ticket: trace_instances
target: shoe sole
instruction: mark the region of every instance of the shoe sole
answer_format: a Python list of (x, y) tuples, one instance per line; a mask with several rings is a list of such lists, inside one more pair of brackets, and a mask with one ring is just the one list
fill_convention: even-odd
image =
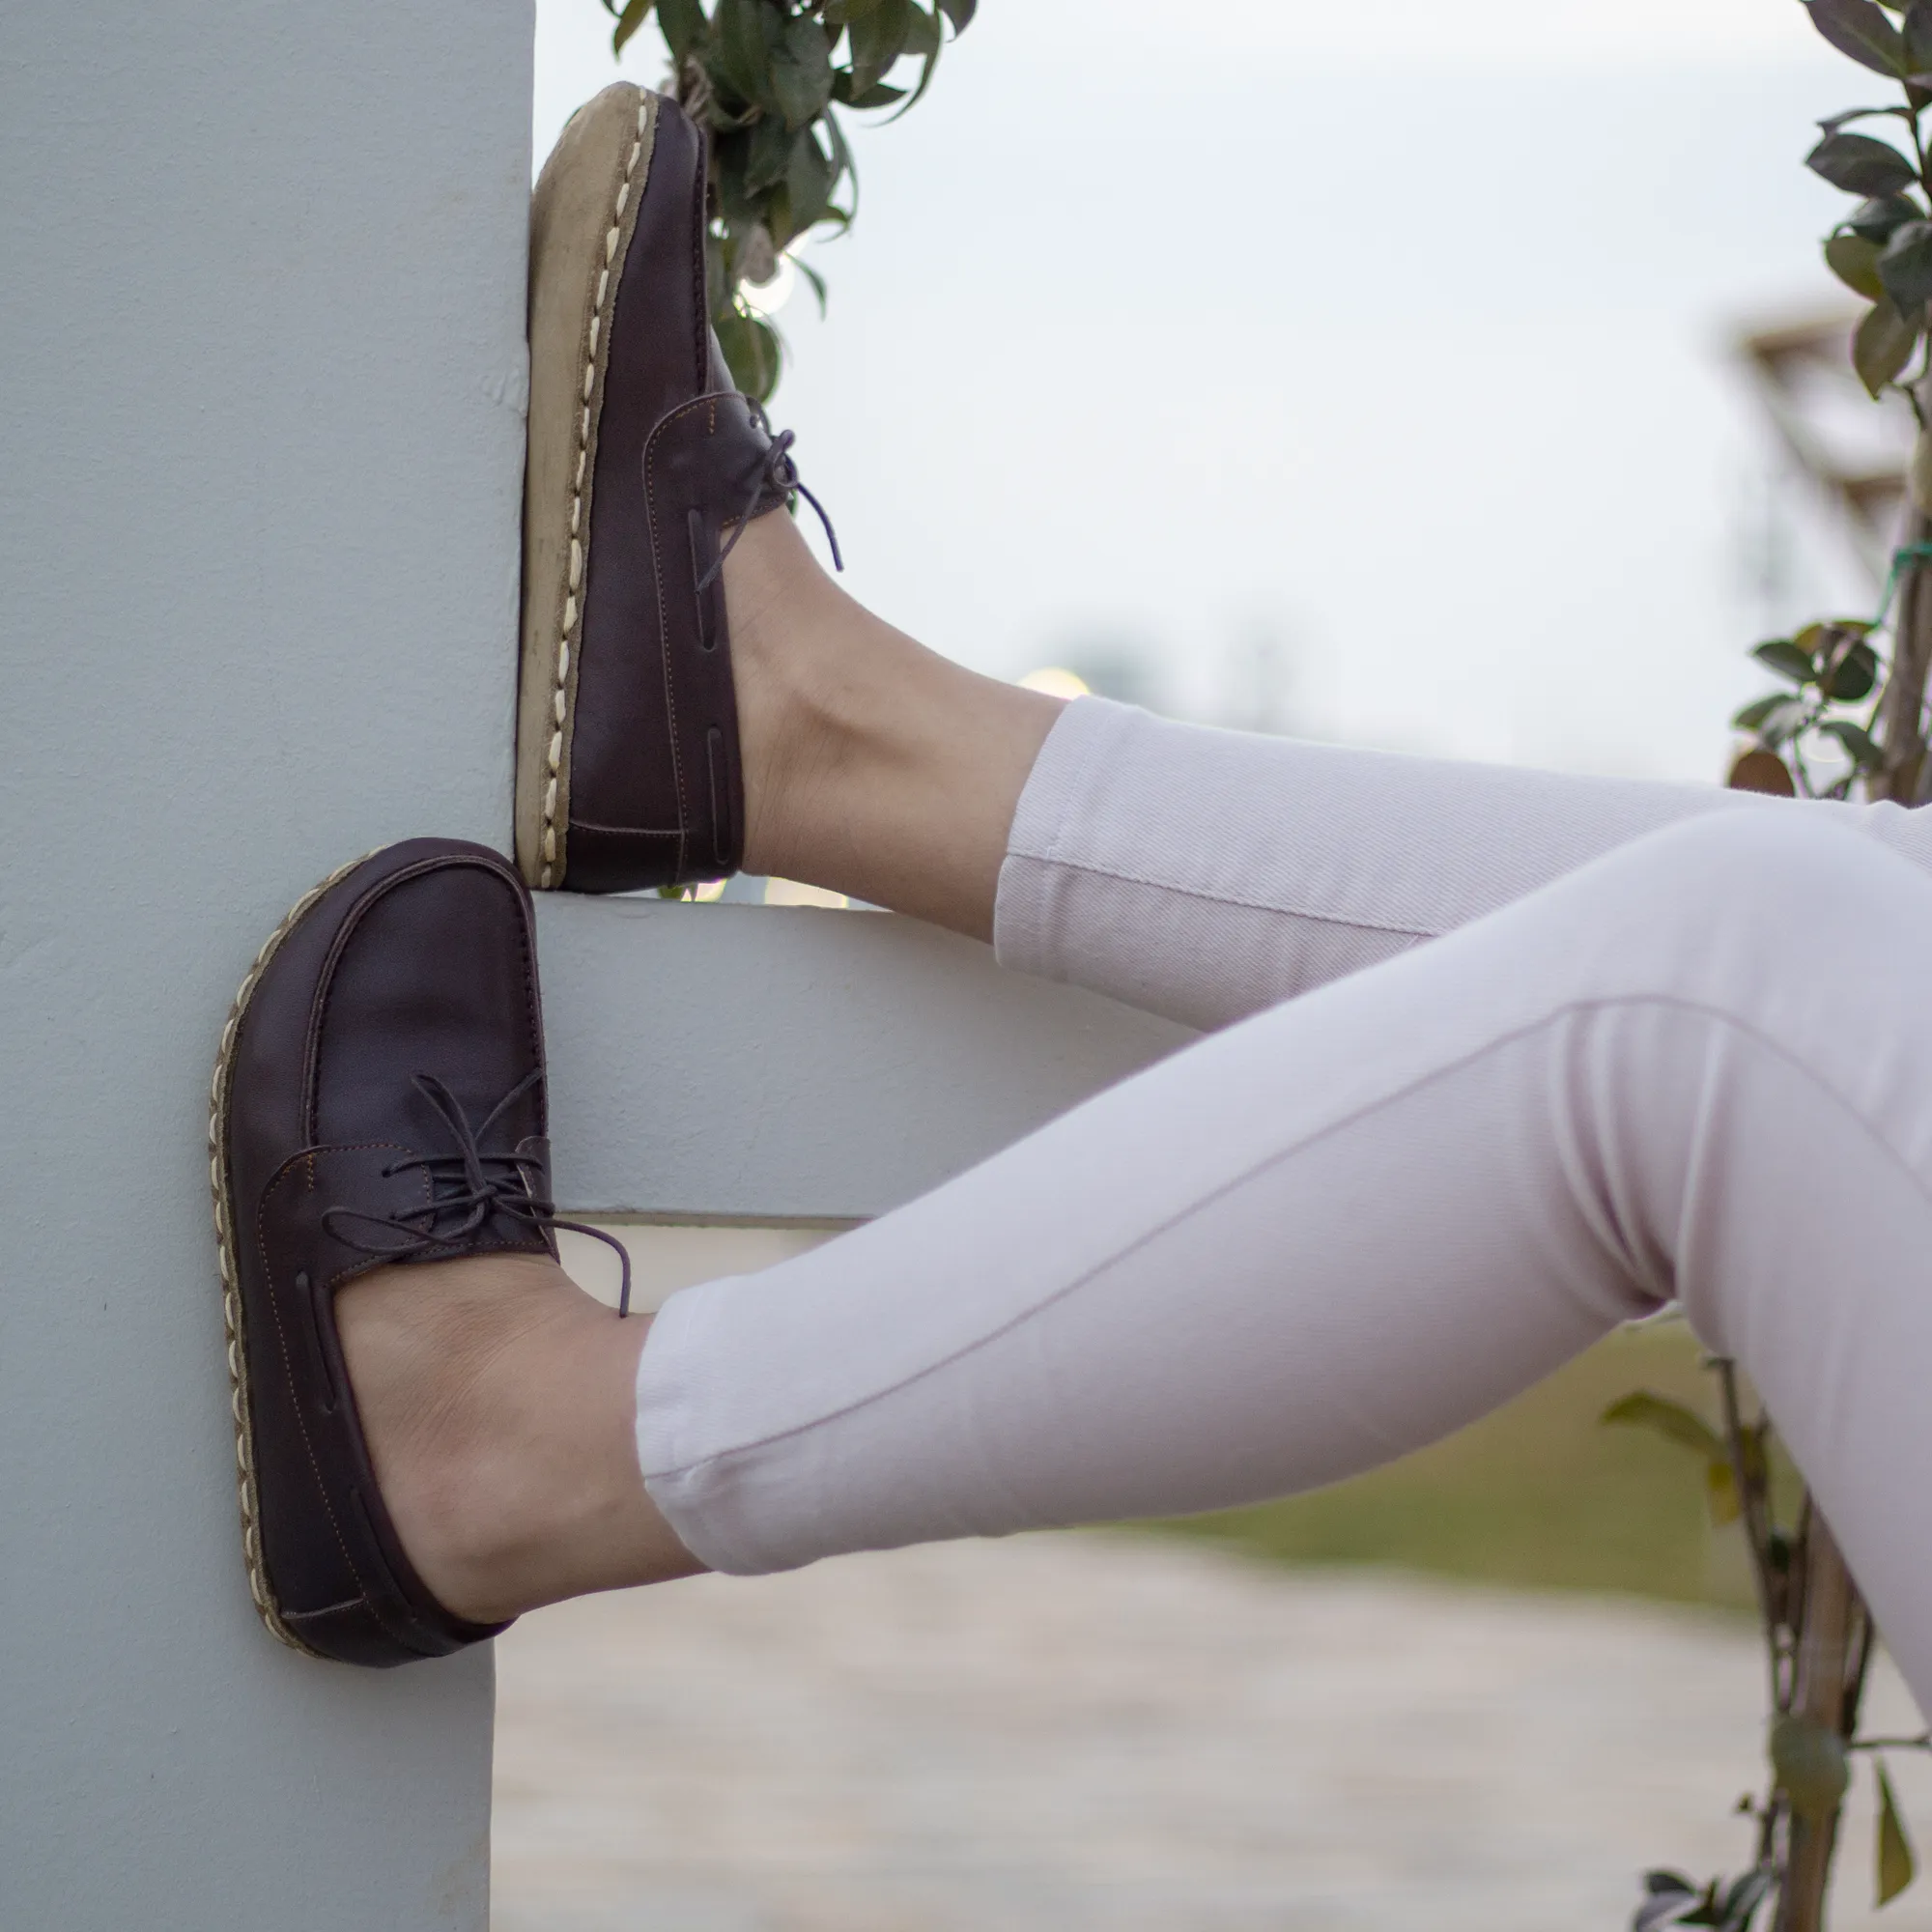
[(235, 1049), (251, 998), (273, 955), (318, 901), (364, 862), (359, 859), (340, 868), (304, 895), (261, 949), (236, 995), (221, 1037), (212, 1084), (209, 1136), (211, 1183), (224, 1317), (226, 1355), (236, 1444), (238, 1495), (244, 1559), (252, 1600), (267, 1630), (282, 1643), (307, 1656), (322, 1656), (290, 1633), (282, 1618), (263, 1557), (243, 1310), (240, 1292), (232, 1181), (228, 1152), (229, 1105)]
[(517, 866), (532, 890), (560, 889), (567, 876), (571, 745), (577, 686), (577, 654), (598, 437), (613, 307), (649, 174), (659, 99), (628, 83), (617, 83), (585, 104), (567, 125), (533, 191), (529, 280), (530, 400), (525, 491), (524, 557), (515, 822)]

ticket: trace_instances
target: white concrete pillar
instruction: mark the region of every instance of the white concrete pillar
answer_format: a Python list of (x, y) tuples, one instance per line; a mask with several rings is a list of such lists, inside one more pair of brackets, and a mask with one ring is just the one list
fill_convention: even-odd
[(380, 1675), (317, 1664), (279, 1648), (256, 1625), (241, 1568), (203, 1147), (211, 1054), (228, 1002), (258, 943), (305, 886), (349, 855), (421, 831), (507, 839), (524, 364), (522, 267), (529, 177), (530, 0), (171, 0), (101, 7), (34, 0), (9, 9), (0, 43), (0, 1925), (8, 1932), (480, 1932), (485, 1922), (491, 1670), (487, 1653)]

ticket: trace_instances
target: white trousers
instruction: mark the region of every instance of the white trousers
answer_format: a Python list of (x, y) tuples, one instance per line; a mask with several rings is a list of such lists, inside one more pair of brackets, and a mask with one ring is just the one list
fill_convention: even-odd
[(1507, 1400), (1619, 1324), (1678, 1297), (1701, 1339), (1748, 1369), (1828, 1512), (1920, 1704), (1932, 1708), (1932, 815), (1405, 759), (1206, 730), (1083, 699), (1056, 724), (1020, 802), (998, 896), (1000, 960), (1217, 1031), (925, 1197), (802, 1258), (675, 1294), (659, 1317), (639, 1372), (639, 1446), (648, 1489), (687, 1547), (719, 1571), (764, 1573), (860, 1548), (1235, 1505), (1334, 1482), (1441, 1436)]

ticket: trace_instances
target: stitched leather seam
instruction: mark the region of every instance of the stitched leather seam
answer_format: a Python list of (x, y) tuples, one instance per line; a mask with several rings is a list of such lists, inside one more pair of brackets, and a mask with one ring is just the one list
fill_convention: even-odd
[(607, 835), (630, 838), (681, 839), (685, 835), (673, 828), (656, 829), (610, 826), (573, 816), (569, 822), (573, 829)]
[[(263, 1267), (264, 1283), (281, 1351), (295, 1417), (322, 1504), (340, 1551), (372, 1615), (392, 1635), (398, 1635), (377, 1605), (368, 1583), (355, 1560), (333, 1508), (299, 1401), (293, 1399), (297, 1382), (288, 1337), (282, 1319), (264, 1222), (270, 1199), (290, 1170), (285, 1168), (269, 1182), (257, 1214), (257, 1243)], [(357, 1148), (343, 1148), (341, 1151), (366, 1151), (390, 1144), (376, 1143)], [(353, 1420), (359, 1435), (359, 1417)], [(428, 1181), (424, 1179), (425, 1196), (429, 1193)]]
[(253, 1455), (252, 1402), (246, 1360), (245, 1321), (241, 1297), (227, 1147), (227, 1122), (235, 1055), (242, 1021), (265, 969), (290, 934), (314, 905), (367, 859), (358, 859), (337, 869), (301, 897), (262, 946), (237, 992), (222, 1033), (212, 1084), (209, 1129), (211, 1188), (224, 1320), (224, 1341), (236, 1447), (238, 1502), (249, 1592), (264, 1625), (279, 1642), (317, 1656), (283, 1625), (269, 1586), (261, 1549), (258, 1491)]
[(345, 1600), (311, 1610), (286, 1613), (289, 1621), (297, 1624), (310, 1622), (347, 1610), (366, 1607), (366, 1599), (358, 1597)]
[(679, 879), (686, 873), (691, 814), (679, 744), (674, 670), (664, 566), (665, 546), (659, 526), (657, 493), (653, 474), (661, 437), (669, 429), (699, 409), (712, 409), (715, 422), (716, 398), (708, 394), (696, 398), (669, 412), (654, 427), (645, 446), (644, 474), (647, 518), (650, 526), (653, 575), (657, 597), (663, 671), (673, 779), (678, 803), (679, 836), (676, 874)]
[(708, 387), (709, 366), (709, 291), (704, 241), (707, 222), (707, 179), (701, 156), (708, 140), (700, 133), (700, 163), (694, 185), (694, 205), (688, 230), (692, 238), (694, 341), (693, 383), (701, 391)]
[(578, 446), (571, 503), (567, 578), (554, 664), (552, 730), (547, 746), (541, 832), (539, 886), (548, 890), (558, 878), (557, 816), (561, 764), (571, 720), (569, 679), (573, 637), (578, 635), (589, 528), (583, 513), (592, 475), (597, 412), (592, 409), (603, 361), (607, 360), (614, 313), (614, 292), (623, 267), (616, 259), (639, 162), (646, 156), (646, 139), (651, 133), (651, 95), (640, 93), (635, 136), (615, 190), (611, 224), (606, 232), (603, 262), (592, 303), (579, 420)]
[(1233, 894), (1186, 886), (1114, 867), (1015, 851), (1009, 856), (1061, 870), (1208, 903), (1261, 912), (1294, 921), (1424, 941), (1441, 936), (1440, 928), (1386, 923), (1261, 900)]
[[(437, 1655), (423, 1652), (415, 1639), (423, 1630), (422, 1621), (405, 1605), (402, 1623), (386, 1612), (355, 1562), (332, 1506), (299, 1403), (293, 1400), (295, 1378), (287, 1336), (282, 1324), (279, 1302), (270, 1284), (268, 1294), (275, 1321), (297, 1422), (324, 1507), (339, 1548), (361, 1595), (330, 1608), (362, 1607), (392, 1639), (419, 1655)], [(312, 1175), (316, 1158), (321, 1153), (375, 1151), (391, 1149), (406, 1153), (413, 1151), (400, 1142), (377, 1141), (308, 1150), (302, 1166)], [(271, 1280), (266, 1235), (261, 1226), (270, 1195), (292, 1169), (285, 1166), (270, 1182), (258, 1214), (258, 1240), (262, 1251), (265, 1279)], [(347, 1420), (367, 1450), (352, 1387), (347, 1392), (350, 1411)], [(425, 1206), (433, 1199), (433, 1187), (426, 1174), (421, 1182)], [(378, 1544), (377, 1556), (387, 1570), (387, 1560)], [(377, 1494), (376, 1507), (386, 1513), (386, 1506)], [(312, 1618), (324, 1612), (296, 1613)], [(417, 1586), (426, 1590), (419, 1577), (413, 1578)], [(340, 1273), (331, 1283), (331, 1288), (342, 1279)]]

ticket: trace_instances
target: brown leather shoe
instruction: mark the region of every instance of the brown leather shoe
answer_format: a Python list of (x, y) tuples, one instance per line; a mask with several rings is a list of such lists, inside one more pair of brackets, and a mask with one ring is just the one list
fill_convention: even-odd
[(334, 1321), (334, 1296), (347, 1281), (386, 1263), (427, 1263), (494, 1251), (555, 1255), (549, 1193), (544, 1049), (528, 895), (507, 860), (476, 845), (426, 838), (393, 846), (337, 873), (305, 897), (264, 948), (236, 1000), (216, 1062), (211, 1125), (212, 1171), (236, 1430), (244, 1551), (256, 1605), (273, 1634), (312, 1656), (383, 1666), (447, 1654), (498, 1632), (451, 1615), (430, 1594), (404, 1554), (375, 1482)]
[(737, 526), (804, 494), (789, 455), (790, 433), (773, 439), (762, 409), (734, 390), (710, 332), (706, 296), (704, 148), (699, 134), (673, 102), (619, 82), (578, 110), (543, 170), (533, 200), (529, 293), (530, 383), (516, 815), (518, 864), (531, 887), (612, 893), (719, 878), (738, 868), (744, 840), (743, 781), (721, 564)]

